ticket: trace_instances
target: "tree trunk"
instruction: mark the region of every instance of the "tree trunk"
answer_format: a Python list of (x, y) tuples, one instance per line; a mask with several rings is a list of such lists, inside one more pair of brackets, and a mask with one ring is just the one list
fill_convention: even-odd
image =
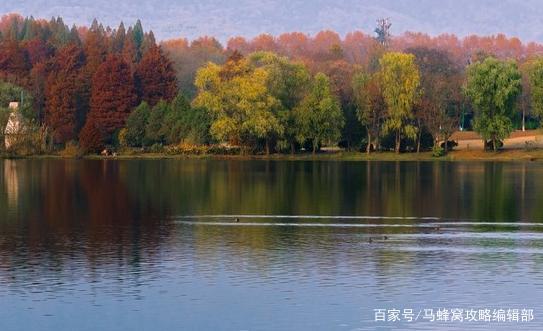
[(270, 152), (270, 144), (268, 139), (266, 139), (266, 155), (269, 156)]
[(400, 153), (400, 149), (401, 139), (400, 131), (398, 130), (396, 133), (396, 143), (395, 150), (396, 154), (398, 154)]
[(417, 135), (417, 154), (421, 153), (420, 152), (420, 149), (422, 133), (422, 126), (421, 121), (419, 118), (417, 121), (418, 130)]
[(417, 154), (420, 153), (421, 137), (421, 131), (419, 128), (419, 133), (417, 135)]
[(368, 130), (368, 142), (366, 150), (366, 153), (369, 155), (371, 152), (371, 141), (372, 143), (371, 135)]
[(496, 142), (496, 138), (494, 137), (492, 137), (492, 141), (493, 147), (494, 152), (498, 151), (497, 150)]
[(317, 146), (317, 141), (315, 138), (313, 141), (312, 152), (313, 156), (314, 155), (316, 154)]
[(294, 155), (295, 153), (295, 143), (293, 142), (291, 142), (291, 155)]
[(523, 107), (522, 118), (522, 131), (525, 132), (525, 110)]

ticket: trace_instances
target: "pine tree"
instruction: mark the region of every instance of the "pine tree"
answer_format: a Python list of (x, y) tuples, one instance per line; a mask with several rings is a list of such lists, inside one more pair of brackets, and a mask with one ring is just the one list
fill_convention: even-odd
[(121, 54), (123, 51), (124, 46), (126, 37), (126, 32), (125, 27), (123, 22), (121, 22), (119, 27), (118, 28), (115, 32), (111, 42), (111, 52), (119, 54)]
[(124, 61), (128, 64), (130, 68), (132, 73), (135, 71), (138, 62), (136, 46), (134, 41), (132, 37), (133, 32), (131, 26), (127, 32), (125, 37), (121, 55)]
[(92, 25), (86, 36), (84, 46), (85, 51), (85, 55), (87, 59), (87, 63), (86, 70), (91, 78), (96, 71), (99, 65), (104, 62), (107, 54), (107, 44), (104, 30), (95, 19)]
[(155, 37), (153, 31), (149, 31), (151, 32), (145, 34), (144, 37), (144, 39), (141, 48), (142, 54), (146, 54), (148, 51), (157, 46)]
[(117, 130), (123, 127), (127, 117), (135, 105), (136, 101), (136, 96), (133, 79), (128, 64), (120, 57), (116, 55), (110, 55), (106, 60), (98, 69), (93, 78), (91, 95), (90, 112), (88, 117), (99, 129), (103, 131), (105, 142), (110, 141), (112, 134)]
[(81, 116), (82, 108), (81, 99), (83, 92), (80, 77), (82, 68), (84, 67), (85, 59), (83, 51), (76, 44), (72, 44), (60, 50), (55, 59), (52, 72), (47, 79), (45, 101), (46, 99), (46, 123), (52, 130), (55, 143), (64, 143), (77, 137), (78, 120)]
[(142, 48), (145, 36), (143, 28), (140, 20), (138, 19), (132, 31), (132, 35), (131, 36), (133, 40), (135, 46), (137, 62), (141, 59), (142, 55)]
[(20, 85), (25, 85), (31, 66), (31, 65), (28, 53), (17, 41), (8, 40), (0, 43), (0, 78), (6, 79)]
[(137, 67), (135, 76), (138, 93), (142, 101), (146, 101), (149, 105), (154, 106), (161, 100), (170, 101), (175, 97), (177, 90), (177, 85), (175, 72), (172, 64), (168, 58), (163, 53), (160, 47), (154, 46), (146, 53)]

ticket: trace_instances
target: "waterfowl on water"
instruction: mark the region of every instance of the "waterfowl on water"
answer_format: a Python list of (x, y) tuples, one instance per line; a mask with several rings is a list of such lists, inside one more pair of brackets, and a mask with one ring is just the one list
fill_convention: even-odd
[(381, 238), (374, 238), (370, 237), (369, 240), (369, 242), (370, 244), (374, 242), (375, 241), (385, 241), (389, 239), (389, 237), (387, 236), (383, 236), (381, 240)]

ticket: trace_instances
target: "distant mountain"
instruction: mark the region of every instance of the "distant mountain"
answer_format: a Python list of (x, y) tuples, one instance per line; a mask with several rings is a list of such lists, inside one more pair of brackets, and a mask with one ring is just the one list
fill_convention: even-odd
[(311, 33), (324, 29), (332, 29), (342, 34), (358, 29), (371, 32), (378, 17), (390, 17), (393, 22), (393, 32), (418, 31), (436, 34), (448, 32), (463, 36), (469, 34), (494, 34), (502, 32), (510, 36), (517, 36), (526, 41), (543, 41), (543, 26), (540, 22), (543, 15), (543, 1), (539, 0), (344, 0), (238, 0), (234, 1), (212, 0), (164, 0), (158, 1), (128, 0), (1, 0), (0, 13), (18, 12), (24, 16), (48, 17), (61, 15), (67, 23), (88, 24), (96, 17), (105, 24), (116, 26), (121, 20), (131, 24), (139, 17), (146, 28), (152, 29), (159, 39), (178, 37), (193, 38), (204, 34), (216, 36), (223, 41), (232, 36), (241, 35), (250, 37), (265, 32), (276, 34), (288, 31), (301, 31)]

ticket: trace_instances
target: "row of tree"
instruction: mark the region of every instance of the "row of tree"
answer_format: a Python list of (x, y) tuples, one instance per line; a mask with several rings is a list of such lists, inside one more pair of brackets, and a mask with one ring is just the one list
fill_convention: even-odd
[(63, 146), (67, 141), (78, 140), (85, 151), (91, 146), (110, 144), (136, 105), (143, 101), (153, 106), (161, 100), (171, 101), (178, 92), (173, 65), (156, 42), (152, 32), (145, 33), (139, 21), (127, 30), (123, 23), (116, 29), (105, 28), (96, 21), (87, 29), (66, 26), (60, 18), (45, 21), (28, 18), (23, 20), (15, 16), (9, 20), (10, 24), (1, 32), (0, 51), (0, 79), (23, 87), (33, 99), (33, 113), (27, 113), (28, 119), (45, 124), (50, 130), (54, 144)]
[(0, 18), (0, 79), (21, 86), (33, 102), (27, 117), (49, 128), (55, 144), (61, 145), (76, 139), (85, 151), (96, 151), (106, 145), (120, 143), (130, 146), (146, 146), (154, 144), (176, 144), (184, 140), (196, 144), (223, 143), (240, 146), (245, 150), (293, 152), (302, 148), (316, 152), (321, 146), (337, 144), (352, 149), (364, 148), (369, 152), (374, 149), (417, 150), (437, 147), (459, 128), (474, 128), (496, 149), (512, 129), (538, 125), (543, 111), (543, 61), (538, 57), (543, 47), (533, 43), (524, 45), (516, 38), (471, 36), (461, 40), (451, 35), (433, 37), (411, 33), (391, 38), (385, 21), (380, 23), (375, 38), (360, 32), (348, 34), (343, 40), (334, 32), (324, 31), (312, 37), (299, 33), (284, 34), (276, 38), (268, 35), (261, 35), (249, 41), (239, 37), (231, 39), (225, 48), (215, 38), (203, 37), (193, 41), (173, 40), (157, 45), (152, 32), (144, 32), (140, 22), (126, 29), (123, 23), (115, 30), (94, 21), (90, 28), (68, 27), (58, 18), (46, 21), (12, 15)]

